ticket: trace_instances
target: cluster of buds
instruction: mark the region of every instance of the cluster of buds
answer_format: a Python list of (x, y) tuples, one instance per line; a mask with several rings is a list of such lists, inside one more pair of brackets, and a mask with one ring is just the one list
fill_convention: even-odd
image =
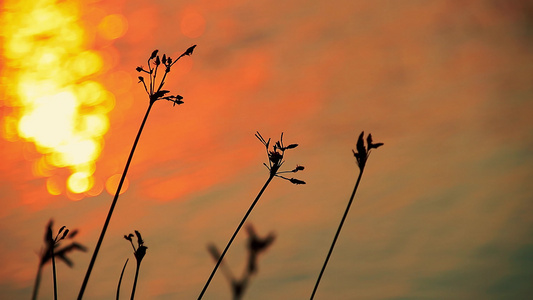
[(364, 131), (360, 134), (356, 147), (357, 151), (353, 150), (352, 151), (357, 161), (357, 163), (361, 171), (363, 170), (365, 166), (371, 151), (371, 149), (376, 149), (384, 144), (382, 143), (373, 143), (371, 134), (368, 134), (367, 139), (367, 147), (365, 147), (364, 140)]
[[(151, 104), (160, 99), (166, 100), (172, 102), (174, 105), (183, 103), (183, 97), (179, 95), (167, 95), (170, 91), (162, 89), (164, 85), (167, 74), (170, 72), (172, 66), (182, 57), (191, 55), (196, 46), (194, 45), (190, 47), (175, 60), (165, 54), (161, 58), (158, 54), (159, 50), (154, 50), (147, 61), (148, 71), (141, 66), (137, 67), (135, 71), (148, 74), (149, 78), (149, 83), (146, 82), (143, 76), (138, 76), (139, 82), (143, 84), (145, 90), (149, 97)], [(164, 74), (158, 85), (157, 82), (157, 73), (160, 66), (164, 69)]]
[(139, 247), (135, 248), (132, 238), (134, 237), (134, 234), (130, 233), (129, 235), (124, 235), (124, 238), (130, 242), (133, 248), (135, 257), (138, 265), (140, 264), (146, 253), (147, 248), (148, 247), (144, 246), (144, 242), (139, 231), (135, 230), (135, 235), (137, 238), (137, 242), (138, 246)]
[(286, 150), (297, 148), (298, 144), (290, 144), (286, 147), (283, 143), (283, 134), (282, 132), (280, 140), (275, 143), (273, 147), (273, 150), (269, 150), (270, 138), (266, 141), (258, 131), (255, 136), (259, 139), (264, 146), (265, 146), (268, 158), (268, 166), (265, 162), (264, 164), (270, 172), (271, 176), (276, 176), (284, 179), (289, 181), (294, 184), (305, 184), (305, 182), (301, 180), (293, 178), (288, 178), (279, 174), (290, 173), (295, 173), (304, 170), (304, 167), (297, 165), (293, 170), (287, 171), (278, 171), (284, 162), (283, 158)]
[[(246, 268), (241, 278), (236, 278), (229, 268), (223, 264), (223, 272), (230, 282), (233, 295), (233, 299), (242, 299), (244, 292), (248, 286), (252, 275), (258, 272), (258, 255), (266, 251), (274, 241), (276, 236), (273, 232), (269, 233), (266, 237), (261, 237), (257, 235), (252, 225), (247, 226), (248, 238), (247, 244), (248, 254), (248, 259)], [(207, 249), (215, 261), (220, 260), (220, 253), (215, 244), (209, 244)]]
[(78, 243), (74, 242), (69, 245), (62, 248), (56, 250), (56, 248), (59, 248), (60, 241), (66, 239), (70, 239), (74, 238), (77, 233), (77, 230), (69, 231), (66, 226), (62, 226), (54, 238), (53, 233), (53, 222), (51, 219), (47, 227), (45, 238), (46, 249), (42, 252), (40, 264), (43, 266), (52, 259), (52, 255), (60, 259), (65, 262), (68, 266), (72, 267), (73, 263), (65, 254), (74, 250), (87, 251), (86, 247)]
[(276, 236), (275, 236), (274, 232), (270, 232), (267, 236), (263, 238), (258, 236), (255, 231), (253, 225), (248, 225), (246, 229), (248, 233), (249, 238), (248, 239), (248, 249), (249, 257), (247, 267), (248, 273), (252, 274), (257, 272), (257, 259), (258, 255), (266, 250), (274, 241)]

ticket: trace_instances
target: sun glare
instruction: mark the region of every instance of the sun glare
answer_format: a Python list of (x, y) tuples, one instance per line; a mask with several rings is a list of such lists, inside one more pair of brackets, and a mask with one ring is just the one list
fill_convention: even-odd
[[(6, 0), (2, 5), (2, 16), (0, 26), (0, 35), (3, 41), (2, 54), (3, 67), (0, 82), (3, 89), (4, 106), (8, 107), (8, 114), (2, 121), (2, 134), (5, 139), (12, 141), (23, 139), (34, 144), (41, 156), (33, 161), (33, 171), (36, 176), (47, 177), (46, 188), (51, 195), (67, 194), (73, 201), (88, 196), (94, 196), (95, 189), (101, 192), (102, 187), (94, 188), (95, 163), (102, 151), (103, 135), (108, 131), (109, 123), (107, 114), (114, 106), (114, 97), (105, 87), (96, 80), (96, 75), (103, 71), (105, 54), (91, 48), (95, 38), (85, 30), (81, 17), (82, 7), (81, 1), (62, 1)], [(102, 39), (109, 40), (118, 38), (124, 34), (127, 29), (127, 22), (122, 15), (113, 14), (103, 17), (95, 31)], [(70, 170), (66, 176), (61, 172), (53, 172), (62, 168)]]

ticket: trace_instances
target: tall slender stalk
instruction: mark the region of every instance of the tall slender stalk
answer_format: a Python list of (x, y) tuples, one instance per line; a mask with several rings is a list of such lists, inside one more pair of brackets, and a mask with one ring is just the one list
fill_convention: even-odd
[[(53, 284), (54, 299), (57, 299), (57, 288), (56, 265), (55, 261), (56, 256), (70, 266), (73, 264), (71, 260), (67, 258), (66, 254), (71, 251), (76, 249), (86, 251), (85, 247), (75, 242), (65, 247), (59, 248), (60, 242), (65, 239), (72, 239), (76, 234), (78, 230), (71, 231), (64, 226), (61, 227), (55, 237), (53, 235), (53, 220), (50, 220), (45, 231), (45, 250), (41, 252), (39, 264), (37, 273), (32, 294), (32, 300), (37, 299), (38, 292), (41, 280), (43, 267), (50, 261), (52, 262)], [(54, 249), (58, 247), (57, 251)]]
[(154, 102), (150, 101), (150, 103), (148, 107), (134, 142), (131, 150), (124, 170), (111, 205), (106, 219), (100, 235), (88, 268), (78, 296), (78, 300), (81, 300), (83, 296), (85, 290), (90, 276), (100, 248), (102, 243), (109, 224), (121, 190), (123, 184), (128, 170), (135, 150), (141, 135), (143, 129)]
[(321, 270), (315, 285), (311, 296), (310, 299), (313, 299), (317, 290), (319, 284), (325, 269), (332, 253), (335, 245), (344, 223), (353, 200), (361, 179), (363, 172), (364, 167), (363, 169), (361, 169), (354, 188), (342, 218), (335, 235), (332, 243), (329, 250), (324, 263)]
[[(140, 266), (142, 260), (146, 254), (146, 250), (149, 249), (144, 245), (144, 241), (139, 231), (135, 230), (135, 234), (137, 237), (137, 243), (138, 247), (136, 249), (135, 247), (132, 239), (134, 236), (134, 234), (124, 235), (124, 238), (130, 242), (134, 251), (134, 255), (136, 259), (136, 271), (133, 285), (131, 295), (131, 300), (133, 300), (135, 294)], [(117, 291), (117, 300), (118, 300), (118, 289)], [(124, 272), (124, 268), (122, 272), (123, 273)], [(121, 277), (122, 279), (122, 275), (121, 273)], [(120, 284), (119, 282), (119, 286), (120, 288)]]
[(136, 271), (133, 285), (132, 290), (131, 296), (131, 300), (134, 300), (134, 297), (136, 289), (138, 277), (140, 266), (140, 262), (138, 261), (136, 265)]
[(54, 252), (54, 247), (52, 247), (51, 246), (50, 251), (53, 269), (53, 276), (54, 294), (54, 300), (57, 300), (57, 285), (56, 272), (56, 268)]
[(230, 246), (256, 204), (267, 187), (274, 177), (279, 177), (297, 185), (301, 184), (305, 184), (305, 182), (294, 178), (288, 178), (279, 174), (294, 173), (304, 170), (304, 166), (298, 166), (294, 169), (290, 171), (278, 171), (284, 162), (284, 155), (286, 150), (297, 148), (298, 144), (292, 144), (285, 146), (283, 143), (283, 134), (282, 132), (280, 140), (275, 143), (272, 151), (269, 150), (270, 140), (271, 139), (265, 140), (258, 131), (255, 135), (265, 147), (268, 159), (268, 165), (264, 163), (265, 167), (269, 170), (269, 177), (252, 203), (250, 207), (239, 224), (219, 258), (215, 266), (203, 288), (197, 300), (203, 299), (202, 298)]
[[(100, 248), (102, 243), (115, 207), (128, 170), (135, 150), (146, 121), (153, 105), (158, 100), (166, 100), (179, 105), (183, 103), (183, 97), (179, 95), (166, 95), (170, 92), (167, 90), (162, 90), (166, 76), (170, 71), (172, 66), (182, 57), (191, 55), (196, 45), (190, 47), (174, 61), (169, 57), (164, 54), (162, 60), (158, 54), (158, 50), (154, 50), (147, 61), (148, 67), (148, 71), (142, 67), (135, 68), (140, 73), (145, 73), (149, 75), (149, 85), (150, 89), (148, 89), (143, 76), (138, 77), (139, 81), (143, 86), (149, 98), (149, 105), (134, 142), (125, 167), (107, 216), (92, 257), (85, 276), (77, 299), (81, 300), (85, 290)], [(165, 72), (157, 90), (154, 90), (157, 80), (157, 71), (160, 66), (165, 68)]]
[(258, 194), (241, 221), (226, 246), (219, 258), (215, 266), (203, 288), (198, 298), (198, 300), (202, 298), (210, 283), (216, 272), (224, 257), (230, 246), (251, 212), (267, 187), (274, 177), (275, 176), (271, 174)]
[(317, 289), (324, 272), (342, 228), (361, 180), (364, 169), (369, 156), (371, 151), (371, 149), (375, 149), (383, 145), (383, 143), (373, 143), (371, 134), (368, 135), (367, 140), (367, 147), (365, 147), (364, 140), (364, 131), (359, 136), (356, 147), (357, 151), (353, 150), (352, 151), (355, 157), (360, 171), (349, 201), (335, 235), (317, 280), (310, 298), (311, 300), (314, 299)]

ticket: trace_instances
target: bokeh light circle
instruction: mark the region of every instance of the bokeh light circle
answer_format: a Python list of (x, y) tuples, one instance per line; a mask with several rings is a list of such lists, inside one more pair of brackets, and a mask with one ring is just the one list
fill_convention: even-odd
[(119, 14), (111, 14), (104, 17), (98, 26), (98, 33), (105, 39), (109, 40), (113, 40), (122, 37), (126, 33), (128, 26), (127, 19), (123, 15)]
[[(106, 182), (105, 187), (107, 192), (111, 195), (115, 195), (119, 183), (121, 178), (122, 174), (115, 174), (111, 176), (110, 176)], [(124, 182), (121, 189), (120, 194), (122, 194), (127, 190), (129, 186), (129, 182), (127, 178), (125, 178)]]
[(92, 179), (91, 175), (86, 172), (78, 172), (71, 174), (67, 181), (67, 185), (70, 191), (77, 194), (82, 193), (88, 190), (92, 187)]

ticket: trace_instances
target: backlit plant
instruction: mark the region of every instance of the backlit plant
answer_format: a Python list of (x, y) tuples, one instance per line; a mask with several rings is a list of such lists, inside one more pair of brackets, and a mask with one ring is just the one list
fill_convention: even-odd
[(356, 159), (356, 162), (359, 168), (359, 174), (357, 179), (352, 193), (348, 203), (329, 250), (312, 292), (310, 299), (313, 299), (316, 293), (319, 284), (338, 238), (341, 230), (346, 219), (347, 215), (352, 203), (356, 192), (362, 177), (363, 172), (372, 149), (376, 149), (384, 144), (382, 143), (373, 143), (372, 136), (370, 133), (367, 137), (367, 145), (365, 148), (364, 137), (364, 132), (360, 133), (356, 146), (356, 150), (352, 150), (353, 154)]
[(54, 295), (54, 299), (57, 299), (57, 290), (56, 267), (55, 259), (56, 257), (71, 267), (73, 266), (72, 260), (67, 257), (67, 254), (75, 250), (79, 250), (84, 252), (87, 251), (86, 247), (76, 242), (73, 242), (66, 246), (60, 248), (61, 241), (67, 239), (73, 239), (76, 235), (78, 231), (77, 230), (69, 231), (66, 226), (62, 226), (54, 238), (53, 232), (53, 220), (50, 220), (46, 228), (45, 237), (45, 248), (41, 251), (39, 264), (33, 291), (32, 295), (32, 299), (37, 299), (37, 297), (41, 279), (42, 269), (47, 263), (52, 262)]
[[(92, 257), (87, 270), (85, 277), (78, 295), (78, 299), (82, 299), (85, 290), (91, 273), (104, 237), (108, 227), (122, 187), (128, 170), (134, 153), (143, 129), (149, 114), (154, 103), (159, 100), (166, 100), (178, 105), (183, 103), (183, 97), (179, 95), (167, 95), (170, 91), (162, 89), (165, 83), (165, 80), (173, 65), (182, 57), (191, 55), (197, 45), (193, 45), (187, 49), (184, 53), (174, 60), (170, 57), (164, 54), (162, 58), (158, 55), (158, 50), (153, 51), (147, 61), (147, 69), (140, 67), (135, 68), (137, 72), (148, 74), (149, 79), (147, 83), (143, 76), (139, 76), (139, 83), (142, 83), (149, 99), (149, 104), (146, 112), (132, 147), (114, 197), (107, 216)], [(158, 83), (157, 77), (159, 68), (164, 68), (164, 74)]]
[(210, 283), (230, 246), (253, 209), (267, 187), (274, 177), (278, 177), (287, 180), (296, 185), (305, 184), (305, 182), (301, 180), (293, 178), (288, 178), (279, 174), (294, 173), (304, 170), (304, 167), (298, 165), (293, 169), (289, 171), (279, 171), (280, 167), (285, 163), (284, 159), (285, 151), (296, 148), (299, 144), (290, 144), (285, 146), (283, 142), (283, 132), (281, 135), (280, 140), (275, 143), (270, 151), (270, 137), (267, 142), (258, 131), (255, 135), (265, 147), (266, 152), (268, 159), (268, 164), (264, 163), (265, 167), (269, 170), (269, 175), (267, 180), (256, 197), (240, 222), (219, 258), (214, 268), (204, 286), (198, 298), (201, 299), (206, 291)]

